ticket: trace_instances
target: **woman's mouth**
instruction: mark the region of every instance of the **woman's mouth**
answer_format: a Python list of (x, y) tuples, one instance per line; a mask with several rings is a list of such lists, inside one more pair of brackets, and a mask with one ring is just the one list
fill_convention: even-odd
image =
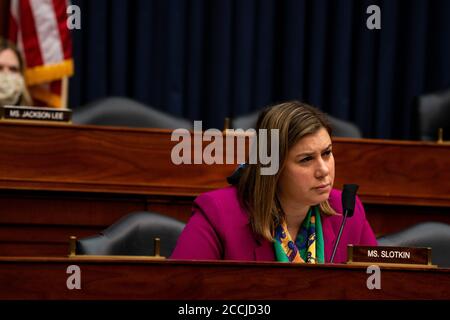
[(329, 183), (327, 184), (322, 184), (318, 186), (313, 188), (314, 189), (320, 192), (327, 191), (328, 191), (331, 186)]

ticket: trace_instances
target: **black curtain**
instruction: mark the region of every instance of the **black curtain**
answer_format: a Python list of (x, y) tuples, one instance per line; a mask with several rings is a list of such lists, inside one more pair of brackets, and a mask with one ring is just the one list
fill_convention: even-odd
[[(74, 109), (91, 101), (106, 96), (127, 96), (177, 116), (204, 121), (204, 127), (222, 128), (225, 117), (236, 117), (276, 102), (295, 99), (310, 103), (336, 117), (356, 123), (366, 137), (390, 139), (416, 139), (414, 98), (420, 94), (450, 88), (450, 1), (342, 0), (134, 0), (72, 0), (81, 10), (81, 30), (73, 30), (75, 67), (75, 76), (71, 79), (70, 106)], [(367, 7), (374, 3), (381, 8), (381, 30), (370, 30), (366, 27)]]

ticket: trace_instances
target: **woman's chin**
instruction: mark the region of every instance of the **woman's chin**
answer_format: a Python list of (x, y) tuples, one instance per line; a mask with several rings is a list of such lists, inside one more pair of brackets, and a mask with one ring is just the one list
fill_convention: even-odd
[(313, 203), (316, 205), (321, 203), (329, 199), (330, 194), (331, 190), (330, 191), (321, 193), (322, 194), (316, 195), (315, 195)]

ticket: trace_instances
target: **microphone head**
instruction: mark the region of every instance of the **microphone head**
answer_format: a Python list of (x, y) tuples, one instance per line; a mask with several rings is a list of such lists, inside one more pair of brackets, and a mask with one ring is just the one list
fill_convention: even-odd
[(347, 217), (351, 217), (353, 215), (355, 204), (356, 194), (359, 187), (358, 185), (354, 184), (344, 184), (342, 194), (342, 205), (344, 213), (347, 211)]

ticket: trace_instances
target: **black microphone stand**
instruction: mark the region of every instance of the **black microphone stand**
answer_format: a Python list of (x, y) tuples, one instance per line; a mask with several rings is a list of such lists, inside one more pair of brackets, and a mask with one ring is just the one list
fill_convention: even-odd
[(330, 261), (330, 263), (334, 263), (333, 262), (337, 249), (338, 245), (337, 244), (339, 243), (346, 221), (349, 211), (350, 210), (345, 210), (343, 219), (335, 244), (332, 255)]

